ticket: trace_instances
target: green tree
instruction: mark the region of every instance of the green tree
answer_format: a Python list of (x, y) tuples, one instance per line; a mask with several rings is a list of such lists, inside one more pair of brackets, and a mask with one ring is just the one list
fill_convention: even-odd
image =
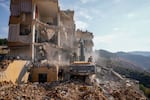
[(4, 39), (0, 39), (0, 46), (8, 45), (7, 44), (7, 39), (6, 38)]

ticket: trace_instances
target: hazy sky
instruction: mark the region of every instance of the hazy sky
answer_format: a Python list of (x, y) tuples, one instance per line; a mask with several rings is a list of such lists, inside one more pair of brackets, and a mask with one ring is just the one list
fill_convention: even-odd
[[(150, 51), (150, 0), (60, 0), (60, 8), (63, 9), (68, 9), (75, 10), (75, 19), (77, 27), (78, 28), (80, 28), (84, 30), (88, 30), (94, 34), (94, 45), (95, 43), (94, 49), (104, 49), (115, 52), (116, 51)], [(8, 35), (8, 28), (9, 8), (9, 2), (3, 2), (1, 1), (6, 1), (4, 0), (0, 0), (0, 37), (7, 37)]]

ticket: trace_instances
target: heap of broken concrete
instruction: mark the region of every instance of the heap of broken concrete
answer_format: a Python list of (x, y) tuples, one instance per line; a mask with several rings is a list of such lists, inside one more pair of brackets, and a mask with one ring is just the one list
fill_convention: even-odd
[(104, 94), (108, 100), (147, 100), (142, 91), (139, 90), (139, 82), (135, 80), (130, 79), (123, 77), (112, 69), (112, 68), (105, 67), (97, 65), (97, 74), (96, 72), (97, 76), (96, 83), (100, 86)]
[(16, 85), (10, 82), (4, 82), (0, 83), (0, 99), (8, 100), (8, 99), (27, 100), (33, 99), (38, 100), (146, 100), (145, 96), (138, 91), (133, 88), (123, 87), (121, 88), (119, 84), (118, 83), (118, 88), (116, 85), (116, 88), (111, 87), (110, 88), (111, 84), (115, 86), (113, 82), (107, 83), (103, 85), (104, 84), (94, 84), (90, 85), (81, 81), (73, 80), (69, 80), (71, 81), (67, 81), (61, 82), (60, 81), (49, 83), (32, 83)]
[(6, 100), (10, 99), (25, 100), (31, 99), (40, 100), (46, 100), (44, 99), (51, 100), (106, 100), (106, 98), (100, 88), (97, 87), (92, 85), (88, 85), (85, 83), (78, 81), (69, 81), (65, 82), (59, 82), (45, 83), (41, 84), (37, 83), (30, 84), (32, 83), (17, 85), (15, 85), (10, 82), (6, 82), (0, 83), (0, 99), (4, 99)]
[(12, 99), (23, 100), (31, 100), (29, 99), (38, 100), (146, 100), (146, 98), (143, 93), (139, 90), (139, 85), (137, 81), (125, 78), (124, 78), (120, 75), (114, 71), (110, 68), (99, 66), (97, 68), (96, 78), (92, 79), (92, 81), (88, 83), (83, 82), (85, 81), (74, 79), (67, 81), (59, 81), (48, 83), (40, 83), (36, 82), (34, 83), (14, 84), (11, 82), (5, 82), (7, 81), (0, 82), (0, 100), (8, 100)]
[(4, 61), (0, 61), (0, 72), (6, 70), (8, 66), (12, 61), (10, 60), (2, 60)]

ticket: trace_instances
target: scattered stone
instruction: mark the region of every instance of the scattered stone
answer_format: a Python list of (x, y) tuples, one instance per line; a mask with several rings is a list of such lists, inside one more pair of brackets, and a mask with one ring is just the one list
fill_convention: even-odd
[(119, 84), (119, 82), (109, 81), (103, 82), (103, 85), (101, 82), (99, 87), (95, 84), (91, 85), (87, 85), (87, 84), (81, 81), (73, 80), (69, 80), (71, 81), (63, 81), (65, 82), (60, 81), (49, 83), (31, 83), (25, 84), (15, 85), (11, 82), (0, 82), (0, 100), (6, 100), (10, 99), (10, 100), (14, 99), (21, 100), (146, 100), (146, 97), (141, 93), (130, 87), (124, 87)]

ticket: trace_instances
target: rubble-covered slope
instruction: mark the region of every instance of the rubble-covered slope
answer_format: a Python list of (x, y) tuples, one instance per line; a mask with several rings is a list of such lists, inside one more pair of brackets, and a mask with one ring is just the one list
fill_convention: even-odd
[(130, 87), (122, 87), (119, 82), (115, 82), (111, 81), (103, 82), (106, 84), (102, 84), (102, 82), (99, 84), (94, 83), (93, 85), (89, 85), (81, 81), (70, 80), (70, 81), (61, 82), (43, 83), (42, 84), (36, 83), (31, 83), (25, 84), (15, 85), (10, 82), (1, 82), (0, 85), (0, 99), (5, 100), (47, 100), (146, 100), (145, 96), (135, 89)]
[(146, 100), (146, 98), (143, 93), (143, 92), (139, 90), (139, 85), (138, 81), (130, 79), (123, 77), (112, 69), (110, 68), (99, 66), (97, 64), (97, 77), (96, 82), (102, 90), (104, 94), (108, 100)]
[(67, 82), (61, 82), (63, 83), (58, 82), (54, 82), (50, 84), (51, 83), (37, 84), (38, 83), (28, 84), (14, 85), (10, 82), (6, 82), (0, 83), (0, 99), (8, 100), (12, 99), (13, 100), (33, 100), (107, 100), (100, 88), (97, 87), (92, 85), (92, 86), (86, 84), (82, 82), (76, 81), (69, 81)]

